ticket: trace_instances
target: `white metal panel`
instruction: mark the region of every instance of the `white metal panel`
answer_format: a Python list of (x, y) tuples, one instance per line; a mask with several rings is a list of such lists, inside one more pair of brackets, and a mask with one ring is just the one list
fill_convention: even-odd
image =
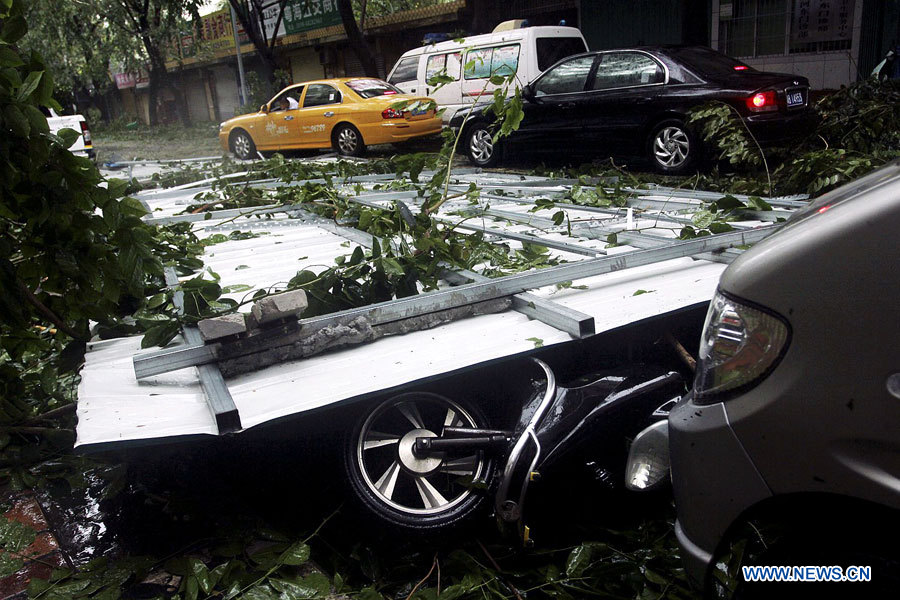
[[(539, 339), (545, 347), (571, 340), (570, 335), (514, 311), (454, 321), (430, 330), (413, 332), (274, 366), (230, 379), (227, 383), (245, 428), (385, 389), (531, 350)], [(131, 356), (139, 351), (140, 337), (91, 343), (79, 388), (77, 446), (193, 435), (216, 435), (216, 426), (206, 404), (193, 367), (139, 381), (135, 380)], [(253, 289), (228, 295), (237, 300), (246, 299), (253, 290), (284, 284), (300, 270), (307, 268), (317, 272), (334, 264), (334, 257), (352, 252), (356, 244), (316, 226), (279, 214), (266, 219), (249, 218), (197, 221), (193, 228), (200, 238), (237, 229), (262, 233), (261, 237), (223, 242), (209, 246), (203, 261), (220, 276), (222, 286), (245, 284)], [(585, 279), (568, 289), (542, 288), (534, 293), (595, 317), (597, 333), (711, 299), (724, 265), (682, 258)], [(640, 213), (628, 222), (626, 209), (607, 214), (575, 209), (566, 209), (572, 224), (588, 221), (614, 229), (657, 226), (650, 234), (673, 238), (682, 225), (655, 221), (651, 213)], [(485, 217), (467, 221), (502, 231), (526, 233), (615, 254), (635, 250), (628, 246), (607, 248), (604, 241), (568, 236), (564, 227), (546, 231), (534, 226)], [(197, 186), (183, 189), (139, 194), (157, 216), (173, 216), (195, 201)], [(497, 200), (490, 207), (546, 221), (554, 212), (528, 213), (528, 205)], [(478, 177), (480, 184), (490, 192), (490, 185), (534, 180), (529, 177), (495, 175)], [(446, 204), (441, 216), (456, 221), (465, 218), (452, 212), (473, 207), (463, 199)], [(583, 255), (553, 250), (552, 255), (567, 261), (584, 260)], [(560, 187), (535, 190), (545, 194), (565, 189)], [(521, 247), (519, 242), (508, 240), (511, 248)]]

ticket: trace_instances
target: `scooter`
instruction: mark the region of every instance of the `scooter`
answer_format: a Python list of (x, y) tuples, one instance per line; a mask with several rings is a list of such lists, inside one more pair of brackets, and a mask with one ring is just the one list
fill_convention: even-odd
[[(532, 544), (526, 509), (532, 483), (574, 461), (590, 466), (595, 478), (612, 483), (624, 474), (627, 442), (650, 423), (664, 423), (666, 411), (685, 391), (685, 381), (679, 372), (663, 367), (634, 364), (584, 376), (561, 386), (549, 364), (532, 357), (524, 368), (530, 378), (520, 412), (509, 429), (490, 428), (477, 405), (470, 405), (430, 392), (409, 392), (384, 401), (352, 432), (345, 460), (353, 489), (366, 507), (388, 523), (409, 529), (435, 529), (456, 524), (489, 505), (500, 524), (515, 531), (524, 545)], [(662, 468), (653, 463), (648, 469)]]

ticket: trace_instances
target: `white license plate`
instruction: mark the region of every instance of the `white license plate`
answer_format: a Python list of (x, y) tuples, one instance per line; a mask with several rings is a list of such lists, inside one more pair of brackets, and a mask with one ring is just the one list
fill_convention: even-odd
[(800, 91), (788, 91), (787, 94), (787, 106), (790, 107), (803, 105), (804, 103), (803, 93)]

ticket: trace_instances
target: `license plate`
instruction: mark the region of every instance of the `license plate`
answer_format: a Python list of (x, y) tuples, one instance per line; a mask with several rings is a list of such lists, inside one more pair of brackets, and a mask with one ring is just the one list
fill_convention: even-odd
[(789, 90), (786, 92), (787, 100), (787, 107), (801, 106), (805, 104), (804, 99), (802, 91), (793, 91)]

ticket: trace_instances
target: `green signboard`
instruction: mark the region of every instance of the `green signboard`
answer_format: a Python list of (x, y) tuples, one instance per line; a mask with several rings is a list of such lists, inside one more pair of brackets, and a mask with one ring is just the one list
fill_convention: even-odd
[(342, 23), (338, 9), (336, 0), (288, 0), (285, 7), (283, 20), (285, 31), (288, 35), (341, 24)]

